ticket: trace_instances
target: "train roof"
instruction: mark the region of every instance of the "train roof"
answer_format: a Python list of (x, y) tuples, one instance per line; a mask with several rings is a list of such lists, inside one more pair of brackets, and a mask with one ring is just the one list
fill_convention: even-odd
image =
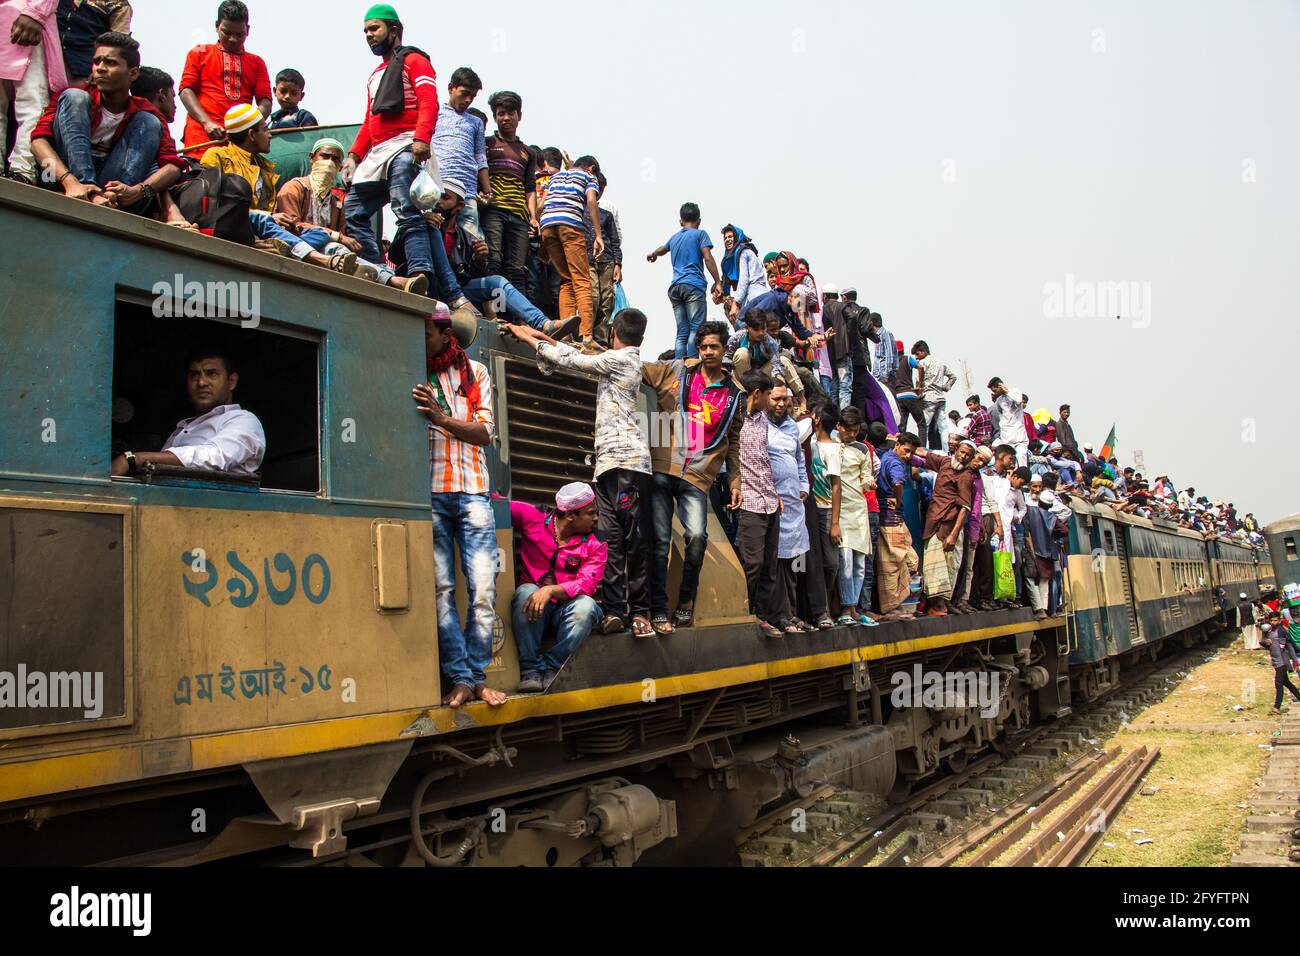
[[(1077, 514), (1102, 518), (1133, 527), (1138, 527), (1170, 534), (1198, 541), (1210, 540), (1203, 534), (1162, 519), (1152, 519), (1116, 511), (1107, 505), (1090, 503), (1072, 495), (1070, 502), (1071, 509)], [(1238, 545), (1249, 549), (1250, 545)], [(1227, 542), (1234, 544), (1238, 542)]]
[(1300, 530), (1300, 512), (1266, 527), (1265, 534), (1271, 536), (1288, 532)]

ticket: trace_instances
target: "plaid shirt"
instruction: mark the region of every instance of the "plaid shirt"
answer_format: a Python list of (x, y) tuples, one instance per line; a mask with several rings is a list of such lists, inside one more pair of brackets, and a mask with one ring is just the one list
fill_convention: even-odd
[[(436, 493), (486, 494), (490, 492), (486, 448), (457, 439), (444, 429), (430, 425), (431, 492)], [(492, 382), (485, 365), (471, 360), (470, 365), (479, 387), (481, 400), (477, 407), (471, 407), (467, 398), (459, 393), (460, 375), (453, 369), (439, 373), (434, 391), (437, 397), (441, 386), (441, 396), (447, 404), (450, 417), (456, 420), (484, 424), (490, 437), (494, 429)]]
[(993, 424), (989, 412), (981, 406), (978, 410), (970, 415), (969, 433), (968, 437), (978, 446), (987, 446), (991, 443), (993, 436)]
[(757, 412), (746, 417), (741, 431), (740, 444), (742, 509), (751, 513), (768, 515), (779, 511), (779, 499), (772, 475), (768, 446), (768, 418), (765, 412)]

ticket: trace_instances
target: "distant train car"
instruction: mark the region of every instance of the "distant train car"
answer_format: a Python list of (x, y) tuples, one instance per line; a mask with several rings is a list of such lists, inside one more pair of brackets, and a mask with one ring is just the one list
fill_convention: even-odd
[(1205, 540), (1198, 534), (1074, 499), (1066, 580), (1070, 603), (1071, 676), (1079, 695), (1090, 701), (1116, 685), (1123, 661), (1135, 662), (1144, 652), (1153, 655), (1164, 638), (1181, 633), (1199, 634), (1198, 626), (1214, 617), (1208, 553)]
[(1267, 565), (1261, 565), (1261, 573), (1266, 568), (1273, 573), (1271, 579), (1261, 576), (1262, 582), (1283, 589), (1290, 585), (1300, 585), (1300, 513), (1269, 526), (1265, 531), (1270, 561)]
[(1214, 586), (1223, 588), (1230, 602), (1235, 605), (1241, 594), (1245, 594), (1252, 602), (1259, 599), (1261, 587), (1260, 573), (1261, 555), (1256, 549), (1247, 544), (1220, 538), (1213, 538), (1208, 541), (1211, 569), (1211, 579)]

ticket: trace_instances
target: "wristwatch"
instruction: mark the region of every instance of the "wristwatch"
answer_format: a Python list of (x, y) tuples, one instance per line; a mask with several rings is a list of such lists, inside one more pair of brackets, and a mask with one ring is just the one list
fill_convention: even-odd
[(138, 461), (133, 451), (127, 451), (124, 455), (128, 469), (128, 474), (134, 475), (137, 471), (138, 467)]
[(156, 195), (154, 187), (148, 183), (144, 183), (140, 185), (141, 199), (142, 202), (152, 202)]

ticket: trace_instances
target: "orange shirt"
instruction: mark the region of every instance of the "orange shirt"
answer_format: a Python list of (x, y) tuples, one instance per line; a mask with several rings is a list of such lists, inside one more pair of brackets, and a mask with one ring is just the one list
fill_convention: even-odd
[[(195, 46), (187, 56), (179, 88), (195, 90), (201, 107), (213, 122), (223, 123), (226, 112), (234, 105), (246, 103), (258, 104), (260, 100), (272, 98), (272, 90), (266, 64), (260, 56), (246, 52), (235, 54), (228, 53), (216, 43)], [(193, 117), (187, 117), (183, 139), (184, 146), (191, 146), (211, 139)], [(189, 153), (192, 158), (201, 159), (202, 153)]]
[[(486, 448), (459, 440), (443, 429), (429, 426), (431, 471), (431, 492), (439, 493), (487, 494), (491, 491)], [(493, 387), (489, 373), (483, 364), (471, 360), (470, 366), (480, 391), (480, 403), (472, 408), (468, 399), (459, 393), (460, 375), (454, 369), (438, 374), (435, 394), (440, 394), (447, 405), (445, 409), (453, 419), (484, 424), (490, 436), (494, 430)]]

